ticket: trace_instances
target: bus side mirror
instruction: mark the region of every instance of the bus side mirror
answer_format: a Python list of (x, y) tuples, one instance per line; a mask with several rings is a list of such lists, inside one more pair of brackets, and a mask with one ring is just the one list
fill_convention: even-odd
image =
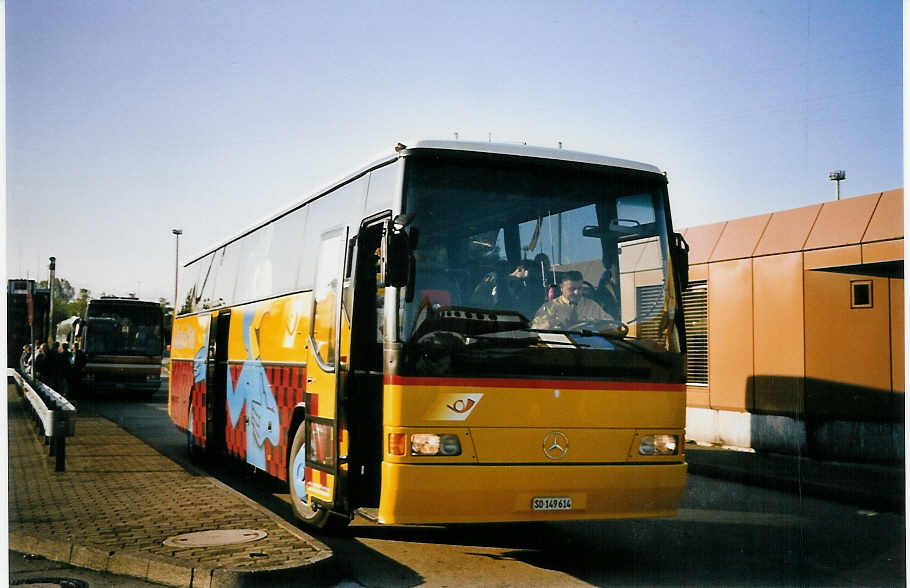
[(688, 286), (689, 280), (689, 245), (680, 233), (674, 233), (672, 241), (672, 261), (677, 280), (681, 291), (685, 290)]
[(410, 272), (410, 258), (409, 235), (402, 229), (396, 228), (390, 220), (386, 220), (383, 227), (384, 231), (381, 250), (380, 279), (384, 287), (402, 287), (407, 286)]
[(582, 234), (586, 237), (599, 238), (603, 238), (603, 230), (598, 226), (588, 225), (583, 227)]

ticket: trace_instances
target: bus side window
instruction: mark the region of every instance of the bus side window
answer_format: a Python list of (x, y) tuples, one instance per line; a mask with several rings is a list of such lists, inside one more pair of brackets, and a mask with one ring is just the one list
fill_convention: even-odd
[[(308, 204), (306, 215), (302, 254), (299, 259), (298, 281), (297, 289), (308, 290), (314, 287), (312, 280), (314, 273), (312, 252), (317, 250), (321, 242), (327, 238), (326, 229), (354, 222), (359, 220), (367, 185), (367, 175), (354, 181), (339, 187), (330, 193)], [(341, 258), (339, 258), (337, 277), (341, 276)]]
[(337, 298), (339, 294), (339, 280), (342, 270), (344, 235), (339, 229), (324, 235), (319, 247), (314, 288), (314, 311), (311, 325), (314, 351), (327, 369), (334, 368), (334, 356)]
[(392, 164), (372, 171), (370, 175), (368, 196), (367, 197), (365, 215), (370, 215), (383, 210), (392, 208), (396, 194), (400, 192), (399, 182), (400, 168), (399, 164)]
[(195, 304), (197, 282), (203, 265), (203, 260), (198, 260), (184, 267), (180, 283), (181, 288), (180, 290), (181, 294), (178, 302), (179, 308), (178, 313), (189, 313), (196, 312), (196, 302)]

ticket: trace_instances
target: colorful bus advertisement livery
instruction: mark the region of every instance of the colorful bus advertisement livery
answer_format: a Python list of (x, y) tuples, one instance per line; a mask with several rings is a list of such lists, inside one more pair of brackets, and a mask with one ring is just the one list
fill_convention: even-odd
[(685, 356), (680, 294), (688, 273), (686, 243), (672, 231), (665, 175), (650, 165), (564, 150), (484, 143), (426, 141), (396, 147), (395, 152), (186, 263), (172, 341), (169, 415), (186, 434), (189, 450), (241, 460), (288, 483), (293, 510), (300, 520), (316, 528), (346, 524), (357, 512), (382, 523), (457, 523), (674, 516), (684, 487)]

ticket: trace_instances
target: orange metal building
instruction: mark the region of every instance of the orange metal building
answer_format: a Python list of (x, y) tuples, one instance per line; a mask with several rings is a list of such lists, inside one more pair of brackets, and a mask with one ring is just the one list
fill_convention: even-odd
[(903, 189), (879, 193), (686, 229), (683, 233), (690, 246), (690, 288), (685, 295), (689, 367), (687, 435), (690, 440), (826, 458), (865, 461), (903, 461), (904, 449), (904, 390)]

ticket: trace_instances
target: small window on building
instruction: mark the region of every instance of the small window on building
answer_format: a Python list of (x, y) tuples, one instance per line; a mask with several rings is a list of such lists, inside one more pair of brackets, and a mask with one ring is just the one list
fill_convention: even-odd
[(872, 280), (864, 280), (862, 281), (850, 281), (851, 291), (851, 308), (873, 308)]

